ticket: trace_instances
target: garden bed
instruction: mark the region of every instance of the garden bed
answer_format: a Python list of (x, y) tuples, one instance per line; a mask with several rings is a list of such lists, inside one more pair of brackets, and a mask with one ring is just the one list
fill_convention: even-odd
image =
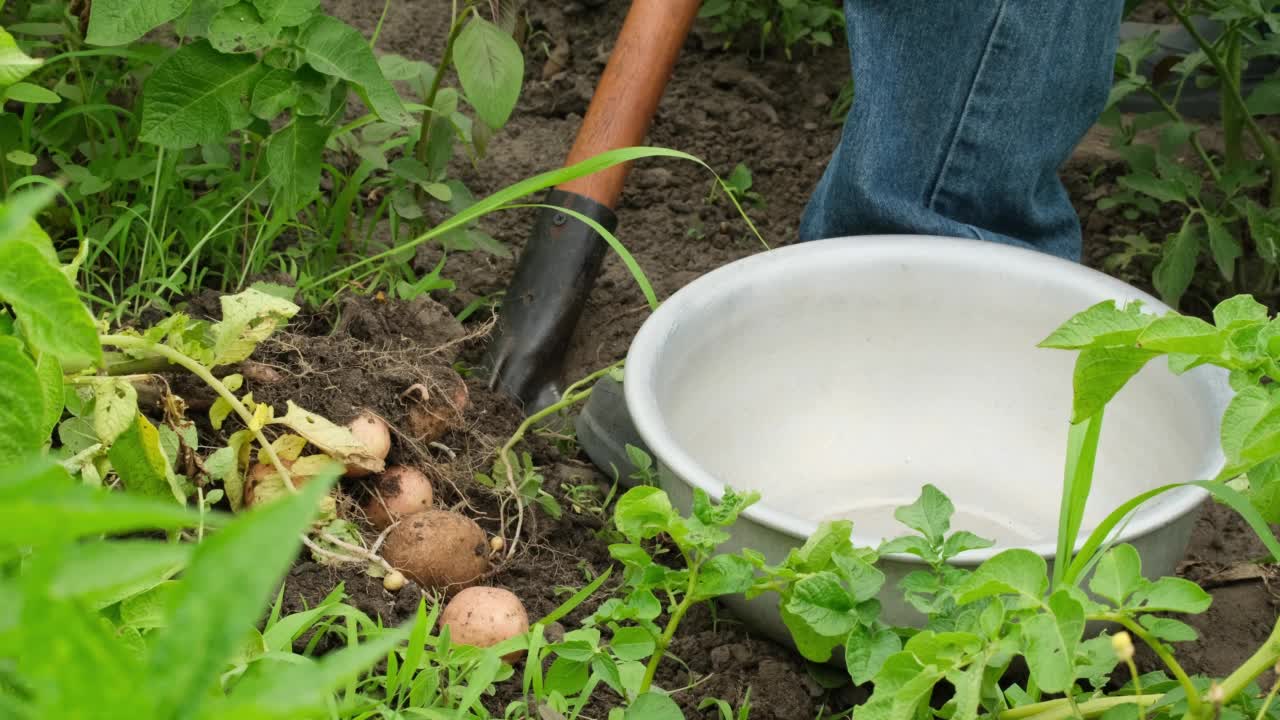
[[(591, 465), (572, 436), (568, 410), (537, 427), (476, 368), (534, 216), (511, 186), (563, 164), (630, 3), (625, 0), (478, 3), (454, 19), (450, 2), (338, 0), (298, 0), (178, 5), (30, 1), (4, 22), (39, 59), (11, 50), (5, 98), (4, 210), (0, 310), (0, 442), (20, 460), (0, 473), (9, 513), (0, 566), (0, 662), (0, 715), (44, 717), (64, 699), (142, 716), (230, 716), (258, 701), (320, 713), (335, 691), (351, 714), (486, 707), (494, 717), (675, 718), (668, 692), (686, 716), (727, 719), (750, 698), (750, 719), (838, 717), (876, 690), (862, 718), (907, 714), (931, 694), (940, 704), (955, 689), (955, 717), (1039, 717), (1126, 712), (1188, 694), (1195, 712), (1233, 697), (1252, 709), (1254, 676), (1273, 691), (1280, 543), (1258, 532), (1280, 515), (1280, 396), (1271, 391), (1280, 363), (1273, 209), (1230, 133), (1214, 127), (1194, 138), (1175, 111), (1135, 129), (1112, 117), (1088, 135), (1061, 172), (1085, 229), (1084, 263), (1159, 295), (1186, 314), (1155, 319), (1102, 304), (1068, 321), (1044, 346), (1079, 351), (1059, 548), (1068, 547), (1085, 506), (1107, 394), (1160, 353), (1175, 368), (1201, 362), (1232, 368), (1235, 392), (1221, 442), (1232, 472), (1207, 488), (1236, 509), (1205, 503), (1176, 579), (1140, 581), (1133, 547), (1088, 549), (1050, 575), (1038, 554), (1007, 549), (970, 574), (945, 561), (990, 543), (949, 525), (955, 507), (931, 484), (894, 516), (916, 533), (877, 550), (916, 553), (932, 567), (888, 589), (933, 618), (923, 633), (888, 628), (875, 597), (885, 579), (871, 550), (847, 546), (848, 524), (823, 523), (809, 547), (771, 568), (755, 550), (719, 554), (726, 529), (755, 495), (727, 492), (714, 507), (695, 495), (691, 518), (676, 517), (657, 488), (626, 489)], [(651, 158), (635, 162), (619, 205), (617, 234), (647, 278), (610, 252), (567, 352), (566, 383), (614, 370), (654, 304), (709, 271), (794, 239), (807, 201), (841, 133), (839, 106), (847, 91), (847, 49), (798, 41), (825, 37), (835, 15), (827, 0), (803, 0), (810, 25), (787, 50), (756, 46), (757, 16), (731, 49), (704, 19), (687, 41), (646, 143), (699, 157), (726, 182), (691, 161)], [(513, 591), (538, 632), (524, 634), (520, 613), (436, 618), (435, 591), (477, 581)], [(715, 598), (775, 591), (799, 652), (752, 633)], [(396, 496), (395, 464), (422, 472), (410, 518), (379, 533), (372, 489)], [(516, 650), (460, 648), (468, 621), (489, 630), (514, 618)], [(1113, 129), (1164, 133), (1157, 166), (1108, 141)], [(1128, 632), (1079, 643), (1086, 619), (1120, 623), (1141, 641), (1136, 666), (1173, 675), (1138, 678)], [(76, 699), (62, 686), (78, 672), (47, 661), (84, 655), (103, 675)], [(1239, 183), (1220, 197), (1215, 156)], [(1177, 643), (1179, 664), (1153, 654), (1158, 639)], [(278, 604), (263, 621), (262, 600), (283, 575)], [(1089, 590), (1111, 604), (1091, 602), (1076, 585), (1097, 560)], [(1186, 673), (1233, 677), (1197, 690)], [(1076, 694), (1077, 681), (1126, 696)], [(816, 666), (837, 646), (845, 663)], [(335, 493), (319, 487), (346, 467)], [(1191, 627), (1153, 615), (1177, 610)]]
[[(793, 61), (720, 50), (715, 40), (697, 33), (688, 42), (652, 128), (650, 143), (693, 153), (724, 174), (739, 162), (749, 166), (761, 202), (747, 209), (763, 235), (774, 246), (792, 243), (803, 207), (840, 133), (829, 112), (848, 72), (844, 48), (799, 52)], [(258, 399), (282, 404), (288, 398), (341, 423), (368, 407), (399, 428), (405, 423), (404, 389), (451, 364), (474, 362), (489, 320), (487, 311), (473, 314), (463, 327), (448, 315), (505, 288), (514, 260), (475, 253), (450, 255), (447, 274), (459, 289), (440, 298), (445, 308), (430, 300), (350, 299), (332, 311), (297, 318), (252, 357), (281, 374), (273, 383), (245, 383)], [(555, 3), (529, 9), (537, 32), (526, 48), (526, 87), (515, 114), (478, 167), (459, 159), (455, 171), (479, 196), (561, 163), (567, 151), (628, 3)], [(762, 249), (728, 203), (709, 200), (713, 180), (701, 167), (674, 161), (642, 161), (633, 170), (619, 210), (619, 236), (639, 261), (661, 299), (703, 273)], [(692, 718), (701, 699), (713, 696), (737, 704), (750, 688), (753, 718), (814, 718), (823, 708), (840, 711), (856, 699), (848, 688), (829, 691), (795, 653), (748, 633), (731, 615), (699, 606), (681, 626), (657, 683), (668, 689), (688, 687), (674, 696)], [(565, 512), (558, 521), (535, 509), (521, 551), (490, 580), (518, 593), (533, 619), (544, 615), (611, 564), (606, 544), (596, 533), (609, 519), (589, 498), (602, 498), (612, 484), (568, 444), (531, 434), (526, 445)], [(1200, 519), (1179, 574), (1201, 583), (1215, 598), (1208, 613), (1187, 618), (1202, 639), (1180, 645), (1179, 657), (1188, 672), (1222, 675), (1231, 671), (1266, 637), (1278, 611), (1274, 567), (1252, 564), (1265, 553), (1251, 531), (1234, 513), (1210, 504)], [(471, 376), (465, 423), (428, 447), (397, 437), (389, 461), (424, 467), (436, 488), (436, 505), (451, 507), (462, 503), (489, 533), (498, 531), (495, 501), (472, 477), (487, 470), (497, 448), (523, 420), (518, 408)], [(628, 271), (612, 256), (608, 257), (570, 351), (569, 374), (577, 378), (621, 358), (648, 309)], [(1093, 207), (1112, 188), (1117, 170), (1105, 153), (1083, 152), (1063, 170), (1086, 229), (1086, 262), (1143, 285), (1151, 265), (1128, 268), (1108, 261), (1122, 246), (1113, 238), (1132, 228)], [(404, 620), (416, 609), (416, 585), (389, 594), (378, 579), (303, 559), (286, 579), (285, 611), (316, 605), (342, 581), (352, 604), (391, 623)], [(416, 57), (441, 45), (449, 23), (447, 3), (395, 3), (384, 23), (379, 49)], [(533, 223), (528, 210), (482, 220), (486, 230), (518, 251)], [(353, 0), (325, 2), (329, 11), (368, 33), (377, 21), (382, 5)], [(601, 690), (587, 715), (602, 717), (612, 695)], [(517, 691), (513, 685), (488, 702), (497, 714)], [(551, 62), (543, 48), (569, 47), (569, 62)], [(598, 604), (590, 599), (562, 622), (569, 627)], [(437, 251), (422, 249), (417, 264), (428, 271), (438, 259)], [(1139, 656), (1149, 668), (1155, 658)]]

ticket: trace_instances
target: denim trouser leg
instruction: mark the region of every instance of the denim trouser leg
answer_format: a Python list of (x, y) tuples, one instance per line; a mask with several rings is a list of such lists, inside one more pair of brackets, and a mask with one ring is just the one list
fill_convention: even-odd
[(801, 241), (847, 235), (906, 233), (975, 238), (1029, 247), (1078, 262), (1081, 252), (1080, 224), (1057, 172), (1104, 107), (1109, 91), (1123, 0), (844, 0), (856, 95), (838, 146), (809, 203), (800, 227)]

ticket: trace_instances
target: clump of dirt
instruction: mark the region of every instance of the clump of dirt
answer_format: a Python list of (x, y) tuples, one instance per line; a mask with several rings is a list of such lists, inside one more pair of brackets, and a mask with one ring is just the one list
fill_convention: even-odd
[(341, 584), (345, 594), (343, 602), (359, 610), (374, 619), (381, 618), (388, 623), (406, 621), (416, 611), (419, 600), (423, 595), (421, 588), (409, 580), (403, 588), (393, 593), (384, 588), (381, 579), (372, 577), (357, 567), (332, 567), (312, 561), (301, 561), (292, 568), (285, 579), (282, 600), (282, 615), (301, 612), (315, 607)]

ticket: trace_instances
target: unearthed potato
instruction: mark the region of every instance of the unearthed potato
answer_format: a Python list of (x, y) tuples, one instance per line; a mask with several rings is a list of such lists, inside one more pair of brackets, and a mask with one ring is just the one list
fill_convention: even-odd
[[(249, 470), (246, 476), (244, 490), (243, 503), (246, 508), (273, 500), (284, 495), (287, 491), (276, 470), (272, 465), (264, 463), (255, 463)], [(291, 479), (296, 489), (303, 486), (308, 478), (295, 475), (291, 473)], [(290, 471), (293, 465), (292, 461), (282, 459), (281, 464)]]
[(474, 585), (490, 568), (488, 557), (489, 546), (484, 531), (471, 519), (454, 512), (432, 509), (404, 517), (388, 534), (383, 547), (383, 557), (388, 563), (425, 588), (454, 591)]
[[(448, 603), (440, 617), (441, 628), (448, 626), (453, 643), (479, 647), (490, 647), (528, 631), (529, 625), (527, 611), (517, 596), (507, 590), (493, 587), (477, 586), (462, 590)], [(508, 662), (514, 662), (524, 651), (513, 651), (502, 658)]]
[(419, 383), (412, 386), (404, 393), (404, 397), (411, 398), (414, 402), (410, 405), (406, 425), (408, 433), (417, 441), (427, 443), (436, 441), (448, 431), (462, 426), (464, 412), (469, 404), (469, 392), (465, 381), (455, 372), (450, 369), (444, 369), (435, 376), (430, 384)]
[(370, 496), (364, 505), (364, 511), (372, 526), (379, 530), (386, 528), (399, 518), (432, 508), (433, 492), (429, 479), (421, 472), (413, 467), (398, 465), (389, 468), (379, 475), (369, 488)]
[[(249, 508), (268, 503), (287, 496), (291, 493), (273, 466), (267, 463), (255, 463), (246, 474), (243, 498), (243, 508)], [(323, 455), (302, 456), (295, 461), (281, 458), (281, 463), (290, 473), (291, 481), (296, 489), (301, 489), (308, 481), (335, 461)], [(326, 518), (336, 516), (336, 501), (331, 493), (322, 498), (318, 505), (321, 517)]]
[[(385, 459), (390, 451), (391, 441), (391, 434), (386, 422), (370, 411), (364, 411), (348, 424), (348, 428), (360, 443), (368, 449), (370, 454), (380, 459)], [(353, 465), (347, 465), (345, 473), (347, 477), (363, 477), (370, 474), (369, 470)]]

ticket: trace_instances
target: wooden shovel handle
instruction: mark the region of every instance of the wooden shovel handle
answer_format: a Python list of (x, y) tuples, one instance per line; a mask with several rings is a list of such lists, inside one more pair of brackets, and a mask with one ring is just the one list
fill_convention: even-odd
[[(700, 0), (633, 0), (566, 162), (571, 165), (609, 150), (639, 145), (643, 143), (683, 44), (691, 29), (699, 8)], [(588, 197), (609, 208), (615, 208), (631, 164), (627, 163), (561, 184), (560, 189)]]

